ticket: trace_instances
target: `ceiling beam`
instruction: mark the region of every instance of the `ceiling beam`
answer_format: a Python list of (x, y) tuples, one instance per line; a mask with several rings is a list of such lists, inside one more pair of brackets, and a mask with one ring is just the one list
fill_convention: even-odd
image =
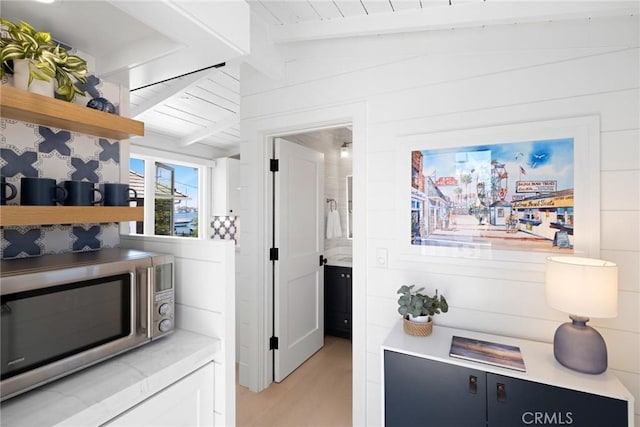
[[(173, 54), (184, 48), (183, 45), (157, 33), (152, 36), (129, 42), (126, 49), (115, 49), (106, 53), (101, 52), (96, 57), (96, 75), (109, 79), (112, 75), (116, 76), (124, 70), (128, 70), (129, 67), (133, 67), (156, 60), (164, 56)], [(128, 83), (128, 74), (126, 79), (123, 83)]]
[(174, 45), (170, 46), (172, 50), (164, 55), (149, 61), (135, 64), (129, 66), (129, 87), (139, 87), (161, 81), (199, 69), (208, 67), (249, 53), (250, 10), (248, 4), (241, 0), (217, 1), (206, 2), (200, 1), (167, 0), (159, 1), (128, 1), (108, 0), (113, 6), (182, 47), (176, 50)]
[(181, 147), (185, 147), (195, 143), (203, 139), (216, 134), (224, 131), (239, 124), (239, 118), (235, 117), (231, 119), (218, 122), (211, 126), (205, 128), (199, 131), (195, 132), (180, 139), (178, 145)]
[(271, 41), (275, 43), (285, 43), (336, 38), (459, 28), (476, 27), (505, 24), (540, 22), (610, 16), (617, 16), (638, 13), (638, 2), (630, 1), (590, 2), (573, 2), (569, 1), (557, 2), (529, 1), (521, 2), (499, 1), (495, 2), (454, 3), (450, 5), (424, 7), (418, 10), (403, 10), (387, 13), (377, 13), (364, 16), (355, 16), (318, 21), (276, 26), (270, 26)]
[(285, 64), (280, 51), (281, 48), (270, 40), (269, 29), (269, 25), (260, 18), (252, 12), (250, 39), (251, 43), (251, 53), (241, 58), (240, 59), (268, 77), (276, 81), (282, 79), (285, 74)]

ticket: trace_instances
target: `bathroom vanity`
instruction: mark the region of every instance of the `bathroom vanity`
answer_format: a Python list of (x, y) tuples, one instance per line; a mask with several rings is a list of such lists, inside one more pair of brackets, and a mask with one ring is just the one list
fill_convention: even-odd
[(345, 338), (351, 339), (352, 333), (352, 270), (350, 257), (341, 257), (343, 258), (330, 259), (325, 267), (324, 274), (324, 287), (325, 301), (324, 306), (325, 330), (325, 334)]

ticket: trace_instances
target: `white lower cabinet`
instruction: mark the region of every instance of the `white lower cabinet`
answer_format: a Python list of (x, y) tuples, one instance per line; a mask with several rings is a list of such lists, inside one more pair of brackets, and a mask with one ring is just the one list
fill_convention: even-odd
[(138, 404), (122, 414), (106, 423), (105, 426), (134, 426), (138, 427), (151, 426), (155, 427), (168, 426), (174, 427), (181, 426), (213, 426), (214, 422), (214, 364), (211, 362)]

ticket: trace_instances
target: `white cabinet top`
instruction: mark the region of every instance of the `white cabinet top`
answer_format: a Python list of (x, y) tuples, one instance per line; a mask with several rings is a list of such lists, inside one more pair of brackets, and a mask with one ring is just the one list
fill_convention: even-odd
[(352, 268), (352, 256), (333, 256), (331, 257), (327, 257), (327, 261), (326, 265), (329, 266), (343, 267)]
[(220, 340), (182, 330), (177, 330), (170, 335), (51, 383), (10, 399), (1, 404), (1, 426), (47, 426), (56, 425), (79, 426), (100, 425), (104, 423), (163, 389), (214, 359), (214, 354), (221, 349)]
[[(583, 374), (566, 368), (558, 363), (554, 357), (552, 344), (481, 333), (434, 325), (432, 335), (425, 337), (417, 337), (405, 334), (401, 319), (383, 343), (382, 350), (389, 350), (469, 368), (525, 380), (629, 401), (633, 409), (633, 396), (611, 372), (607, 371), (599, 375)], [(525, 364), (526, 372), (495, 366), (488, 364), (456, 358), (449, 355), (453, 335), (457, 336), (519, 347)]]

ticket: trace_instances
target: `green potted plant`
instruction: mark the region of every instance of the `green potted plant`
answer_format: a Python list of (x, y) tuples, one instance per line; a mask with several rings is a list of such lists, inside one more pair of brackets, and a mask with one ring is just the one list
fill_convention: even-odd
[(86, 83), (87, 69), (87, 64), (85, 60), (76, 55), (70, 55), (67, 50), (54, 41), (50, 33), (37, 31), (25, 21), (17, 25), (1, 17), (0, 22), (4, 27), (6, 31), (0, 39), (0, 78), (8, 73), (14, 75), (14, 81), (18, 76), (18, 68), (23, 65), (26, 69), (26, 89), (30, 87), (34, 81), (51, 82), (54, 78), (57, 83), (56, 93), (68, 101), (72, 101), (75, 95), (85, 95), (84, 91), (79, 89), (75, 84), (77, 82)]
[(438, 295), (437, 289), (434, 296), (423, 294), (424, 288), (414, 289), (415, 285), (403, 285), (398, 289), (397, 293), (401, 295), (398, 300), (398, 312), (403, 316), (403, 325), (405, 332), (412, 335), (427, 336), (431, 334), (432, 328), (432, 316), (448, 312), (448, 303), (443, 295)]

